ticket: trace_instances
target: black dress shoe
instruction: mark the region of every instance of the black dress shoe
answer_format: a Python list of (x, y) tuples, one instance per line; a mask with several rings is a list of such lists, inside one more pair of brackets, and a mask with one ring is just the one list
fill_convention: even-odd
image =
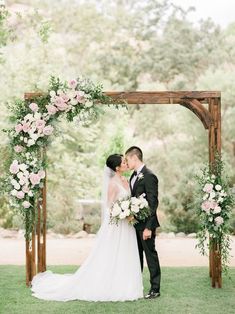
[(158, 297), (160, 297), (160, 292), (153, 291), (149, 291), (149, 293), (143, 298), (148, 299), (154, 299)]

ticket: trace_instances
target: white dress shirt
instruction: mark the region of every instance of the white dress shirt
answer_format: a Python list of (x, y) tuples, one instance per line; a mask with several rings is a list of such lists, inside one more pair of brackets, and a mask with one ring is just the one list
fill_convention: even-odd
[(142, 164), (137, 170), (135, 170), (137, 173), (137, 175), (133, 176), (132, 180), (131, 181), (132, 190), (134, 185), (134, 184), (138, 176), (142, 169), (145, 165), (146, 164)]

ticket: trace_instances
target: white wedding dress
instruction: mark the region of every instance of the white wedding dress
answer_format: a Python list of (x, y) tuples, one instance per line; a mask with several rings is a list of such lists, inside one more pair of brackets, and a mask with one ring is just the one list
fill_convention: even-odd
[[(97, 301), (118, 301), (135, 300), (143, 297), (143, 290), (142, 277), (135, 229), (125, 220), (119, 222), (118, 226), (109, 224), (109, 210), (107, 206), (103, 213), (103, 221), (95, 239), (95, 243), (87, 259), (75, 273), (71, 274), (55, 274), (50, 271), (46, 271), (35, 276), (32, 281), (32, 288), (33, 296), (40, 299), (62, 301), (76, 300)], [(116, 193), (116, 199), (124, 198), (129, 192), (116, 179), (115, 183), (118, 193)]]

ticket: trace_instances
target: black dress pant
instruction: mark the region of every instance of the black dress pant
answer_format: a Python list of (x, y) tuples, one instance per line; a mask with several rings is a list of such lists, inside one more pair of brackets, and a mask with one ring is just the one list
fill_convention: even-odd
[(141, 269), (143, 272), (143, 266), (144, 262), (143, 257), (143, 251), (145, 254), (147, 263), (150, 274), (150, 278), (151, 290), (155, 291), (156, 292), (160, 292), (160, 288), (161, 272), (158, 256), (158, 254), (155, 248), (155, 238), (156, 236), (155, 231), (152, 231), (152, 237), (146, 240), (143, 240), (143, 230), (136, 230), (139, 253), (140, 259)]

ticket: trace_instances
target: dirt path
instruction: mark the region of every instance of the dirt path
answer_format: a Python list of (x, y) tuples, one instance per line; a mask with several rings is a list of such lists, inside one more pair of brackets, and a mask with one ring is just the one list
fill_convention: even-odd
[[(208, 266), (208, 257), (202, 257), (196, 249), (195, 250), (196, 239), (182, 238), (175, 238), (171, 239), (167, 238), (158, 238), (156, 241), (156, 245), (160, 260), (161, 266)], [(47, 239), (47, 265), (80, 265), (87, 256), (94, 242), (95, 238), (89, 238), (75, 239), (70, 238), (66, 239)], [(23, 265), (25, 264), (25, 243), (23, 239), (2, 239), (0, 241), (0, 264)], [(235, 237), (233, 237), (232, 248), (232, 256), (230, 265), (235, 267)]]

